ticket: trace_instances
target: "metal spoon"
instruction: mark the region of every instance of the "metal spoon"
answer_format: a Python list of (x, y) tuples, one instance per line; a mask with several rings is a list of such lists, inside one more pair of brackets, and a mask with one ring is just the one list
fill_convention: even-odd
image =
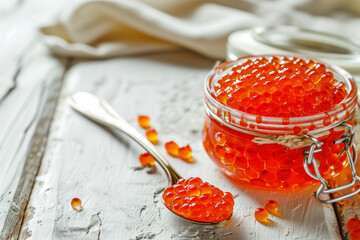
[[(164, 156), (160, 154), (156, 148), (142, 135), (130, 125), (112, 108), (108, 102), (91, 93), (85, 92), (75, 92), (67, 96), (67, 102), (76, 110), (81, 113), (88, 118), (98, 123), (109, 127), (113, 127), (120, 130), (129, 136), (133, 139), (139, 144), (148, 152), (153, 156), (156, 161), (162, 168), (165, 172), (167, 176), (169, 181), (169, 185), (171, 186), (177, 183), (179, 179), (183, 179), (180, 175), (171, 165)], [(184, 217), (172, 211), (168, 208), (171, 212), (182, 218), (187, 220), (193, 223), (199, 224), (214, 225), (219, 223), (205, 222), (192, 220)], [(162, 203), (166, 206), (163, 200), (162, 198)], [(225, 221), (229, 220), (231, 216), (226, 220)]]

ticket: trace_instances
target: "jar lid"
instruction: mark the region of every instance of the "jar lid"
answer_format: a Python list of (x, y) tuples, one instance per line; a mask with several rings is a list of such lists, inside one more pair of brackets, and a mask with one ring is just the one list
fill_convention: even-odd
[(292, 26), (264, 26), (237, 31), (231, 34), (228, 39), (227, 48), (227, 56), (229, 60), (234, 60), (242, 56), (249, 55), (276, 54), (301, 54), (307, 56), (315, 57), (330, 63), (337, 65), (350, 71), (355, 71), (360, 69), (360, 43), (359, 41), (338, 35), (314, 31)]

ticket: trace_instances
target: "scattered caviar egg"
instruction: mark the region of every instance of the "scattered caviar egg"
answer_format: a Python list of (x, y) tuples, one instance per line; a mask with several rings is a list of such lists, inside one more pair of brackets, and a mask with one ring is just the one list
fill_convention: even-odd
[(264, 206), (265, 208), (268, 212), (269, 213), (274, 215), (278, 214), (278, 206), (279, 208), (277, 201), (273, 200), (269, 200), (265, 202)]
[(162, 196), (164, 204), (172, 211), (183, 217), (196, 221), (214, 223), (218, 223), (227, 220), (231, 217), (233, 210), (234, 202), (232, 193), (224, 192), (218, 188), (208, 183), (197, 177), (192, 177), (186, 180), (180, 179), (176, 184), (165, 189)]
[(268, 218), (268, 211), (266, 209), (262, 208), (257, 208), (255, 212), (255, 218), (258, 222), (263, 223), (267, 223), (269, 221)]
[(71, 206), (72, 206), (74, 210), (79, 211), (83, 210), (82, 209), (82, 205), (81, 205), (82, 203), (80, 199), (78, 198), (73, 198), (71, 202)]
[(139, 156), (139, 160), (142, 166), (154, 166), (155, 162), (155, 159), (148, 153), (144, 153)]
[(146, 132), (146, 136), (149, 141), (154, 144), (157, 144), (158, 142), (157, 137), (158, 139), (158, 134), (156, 130), (155, 129), (151, 129), (147, 131)]
[(150, 118), (148, 116), (144, 115), (139, 115), (138, 118), (138, 122), (141, 127), (145, 129), (148, 129), (150, 126)]
[(357, 229), (360, 229), (360, 220), (356, 218), (353, 218), (349, 219), (346, 225), (347, 228), (349, 232), (351, 232)]
[(351, 232), (350, 231), (350, 236), (351, 240), (360, 240), (360, 229), (357, 229), (355, 230)]
[(180, 148), (179, 147), (178, 152), (179, 158), (186, 160), (192, 159), (191, 158), (192, 150), (190, 146), (188, 145), (185, 146)]
[(179, 146), (173, 141), (169, 141), (171, 142), (166, 142), (165, 144), (165, 148), (168, 154), (175, 157), (178, 157), (179, 153)]

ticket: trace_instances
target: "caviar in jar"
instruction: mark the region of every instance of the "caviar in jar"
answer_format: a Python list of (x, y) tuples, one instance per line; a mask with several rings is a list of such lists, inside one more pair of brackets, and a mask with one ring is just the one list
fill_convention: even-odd
[[(304, 154), (307, 146), (297, 147), (296, 142), (292, 145), (276, 142), (259, 142), (259, 138), (271, 139), (272, 136), (283, 136), (284, 141), (291, 141), (291, 136), (298, 136), (315, 132), (323, 132), (318, 139), (323, 142), (322, 151), (314, 154), (318, 161), (321, 174), (326, 180), (339, 174), (348, 164), (347, 155), (343, 153), (344, 143), (335, 144), (334, 141), (340, 139), (344, 132), (330, 127), (345, 118), (348, 124), (353, 124), (352, 114), (355, 107), (357, 98), (356, 94), (357, 90), (354, 80), (342, 69), (310, 59), (284, 56), (273, 56), (257, 57), (242, 57), (235, 61), (224, 63), (212, 70), (207, 77), (205, 83), (205, 108), (207, 113), (203, 131), (203, 145), (210, 158), (216, 162), (226, 174), (239, 181), (246, 182), (260, 186), (274, 188), (291, 188), (310, 185), (316, 182), (305, 170), (303, 164)], [(309, 170), (314, 174), (314, 169), (310, 165)]]

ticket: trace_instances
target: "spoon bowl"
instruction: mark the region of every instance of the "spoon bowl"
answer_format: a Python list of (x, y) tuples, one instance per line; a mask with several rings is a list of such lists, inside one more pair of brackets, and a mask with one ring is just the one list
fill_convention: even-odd
[[(176, 184), (182, 177), (171, 165), (163, 155), (142, 135), (130, 125), (116, 112), (108, 102), (89, 92), (75, 92), (67, 96), (67, 101), (70, 105), (73, 108), (88, 118), (99, 124), (115, 128), (122, 131), (134, 140), (145, 149), (148, 153), (154, 157), (155, 161), (159, 164), (166, 174), (169, 182), (169, 186)], [(182, 218), (193, 223), (205, 225), (215, 225), (229, 220), (231, 216), (227, 219), (221, 222), (206, 222), (189, 219), (174, 212), (166, 206), (166, 205), (162, 197), (161, 199), (162, 203), (173, 213)]]

